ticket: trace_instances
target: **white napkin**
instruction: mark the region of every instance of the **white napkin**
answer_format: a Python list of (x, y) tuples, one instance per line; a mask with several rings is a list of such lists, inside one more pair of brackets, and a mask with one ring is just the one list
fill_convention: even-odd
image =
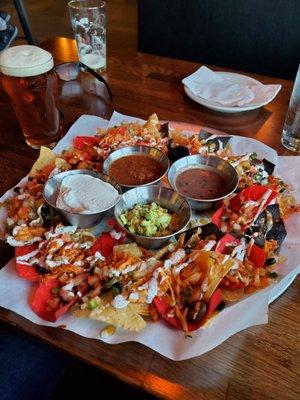
[(260, 83), (256, 84), (244, 84), (232, 82), (229, 77), (223, 77), (204, 66), (202, 66), (195, 72), (181, 81), (186, 86), (197, 96), (215, 103), (230, 107), (240, 107), (246, 105), (263, 105), (273, 100), (281, 88), (281, 85), (264, 85)]

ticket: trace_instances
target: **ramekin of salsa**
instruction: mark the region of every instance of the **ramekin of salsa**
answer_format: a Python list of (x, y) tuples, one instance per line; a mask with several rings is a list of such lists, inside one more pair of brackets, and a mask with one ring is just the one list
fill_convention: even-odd
[(145, 185), (159, 181), (166, 173), (169, 167), (168, 157), (158, 150), (157, 149), (144, 146), (137, 147), (136, 145), (118, 150), (110, 155), (103, 165), (103, 171), (116, 180), (121, 186), (132, 187)]
[(175, 185), (179, 193), (187, 197), (199, 200), (203, 199), (207, 200), (220, 198), (226, 194), (227, 190), (227, 185), (225, 180), (223, 176), (216, 172), (212, 170), (194, 167), (186, 170), (180, 173), (176, 178)]
[(236, 190), (238, 183), (238, 175), (234, 167), (228, 162), (216, 156), (210, 155), (204, 155), (198, 154), (184, 157), (176, 161), (170, 168), (168, 174), (168, 180), (173, 189), (178, 192), (188, 200), (192, 208), (198, 210), (206, 210), (214, 206), (220, 200), (228, 196)]

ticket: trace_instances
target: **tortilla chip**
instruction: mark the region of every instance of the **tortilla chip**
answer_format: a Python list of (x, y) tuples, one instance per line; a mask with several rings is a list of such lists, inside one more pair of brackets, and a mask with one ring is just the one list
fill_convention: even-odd
[(154, 253), (154, 257), (158, 260), (159, 260), (166, 255), (169, 251), (169, 244), (165, 246)]
[(61, 170), (66, 171), (64, 170), (69, 170), (71, 167), (69, 163), (64, 159), (59, 157), (58, 156), (55, 160), (55, 167)]
[[(39, 238), (43, 236), (46, 230), (46, 228), (39, 226), (34, 226), (26, 227), (28, 226), (24, 227), (20, 227), (20, 228), (14, 237), (17, 241), (24, 242), (24, 244), (36, 238)], [(34, 241), (38, 241), (40, 239), (38, 239)]]
[(227, 256), (222, 255), (214, 251), (207, 251), (201, 250), (195, 252), (195, 264), (197, 264), (199, 271), (203, 273), (203, 279), (207, 279), (206, 286), (207, 284), (207, 289), (204, 294), (204, 299), (207, 303), (219, 284), (221, 280), (236, 263), (237, 261)]
[(134, 243), (123, 244), (114, 246), (113, 251), (113, 255), (122, 254), (124, 254), (132, 256), (138, 259), (142, 257), (142, 252), (140, 248), (137, 244), (138, 243), (132, 242)]
[(47, 166), (51, 166), (52, 164), (54, 167), (55, 160), (57, 156), (56, 155), (52, 150), (46, 147), (42, 146), (40, 149), (40, 152), (39, 157), (33, 165), (30, 172), (29, 173), (29, 177), (33, 177), (35, 176), (42, 170)]
[(225, 288), (221, 288), (222, 293), (222, 297), (224, 301), (237, 301), (241, 299), (244, 295), (244, 288), (242, 288), (234, 290), (230, 290)]
[(287, 232), (285, 226), (285, 225), (282, 219), (278, 219), (280, 220), (274, 222), (272, 227), (271, 230), (269, 230), (266, 236), (266, 240), (276, 240), (278, 244), (278, 248), (281, 246), (287, 234)]
[(82, 309), (79, 307), (74, 307), (71, 311), (73, 316), (80, 318), (88, 318), (90, 317), (91, 309), (87, 307), (83, 309)]
[(150, 316), (149, 308), (149, 304), (145, 303), (135, 302), (137, 303), (131, 303), (130, 306), (132, 310), (142, 316), (148, 317), (149, 316)]
[(121, 309), (117, 309), (111, 306), (109, 306), (102, 310), (98, 308), (91, 311), (90, 318), (92, 319), (101, 321), (106, 322), (115, 326), (123, 328), (134, 332), (138, 332), (143, 329), (146, 325), (146, 323), (141, 316), (132, 309), (131, 305), (127, 305), (127, 306)]
[(148, 132), (150, 132), (156, 136), (160, 136), (160, 133), (158, 129), (159, 124), (159, 120), (157, 114), (154, 113), (149, 117), (147, 121), (143, 126), (147, 131)]

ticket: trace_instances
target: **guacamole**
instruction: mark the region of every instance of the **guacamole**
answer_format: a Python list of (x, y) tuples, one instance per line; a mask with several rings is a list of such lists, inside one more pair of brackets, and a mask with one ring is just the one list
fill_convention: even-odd
[(172, 233), (172, 229), (170, 228), (172, 219), (172, 214), (166, 209), (160, 206), (157, 203), (153, 202), (150, 204), (137, 204), (131, 209), (124, 212), (120, 215), (119, 220), (123, 226), (129, 230), (132, 233), (150, 237), (157, 236), (163, 236)]

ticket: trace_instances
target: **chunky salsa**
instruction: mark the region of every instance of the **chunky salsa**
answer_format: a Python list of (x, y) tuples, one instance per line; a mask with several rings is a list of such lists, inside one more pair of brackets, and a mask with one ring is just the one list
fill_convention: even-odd
[(109, 168), (108, 174), (116, 180), (119, 184), (128, 185), (141, 185), (149, 183), (154, 181), (158, 179), (162, 176), (163, 172), (163, 168), (161, 164), (157, 160), (150, 156), (145, 154), (138, 154), (134, 155), (130, 155), (121, 157), (114, 161)]
[(224, 179), (221, 175), (214, 171), (200, 168), (192, 168), (182, 172), (177, 176), (175, 184), (178, 191), (183, 195), (191, 198), (198, 199), (215, 199), (221, 197), (225, 194), (226, 190), (226, 183)]

